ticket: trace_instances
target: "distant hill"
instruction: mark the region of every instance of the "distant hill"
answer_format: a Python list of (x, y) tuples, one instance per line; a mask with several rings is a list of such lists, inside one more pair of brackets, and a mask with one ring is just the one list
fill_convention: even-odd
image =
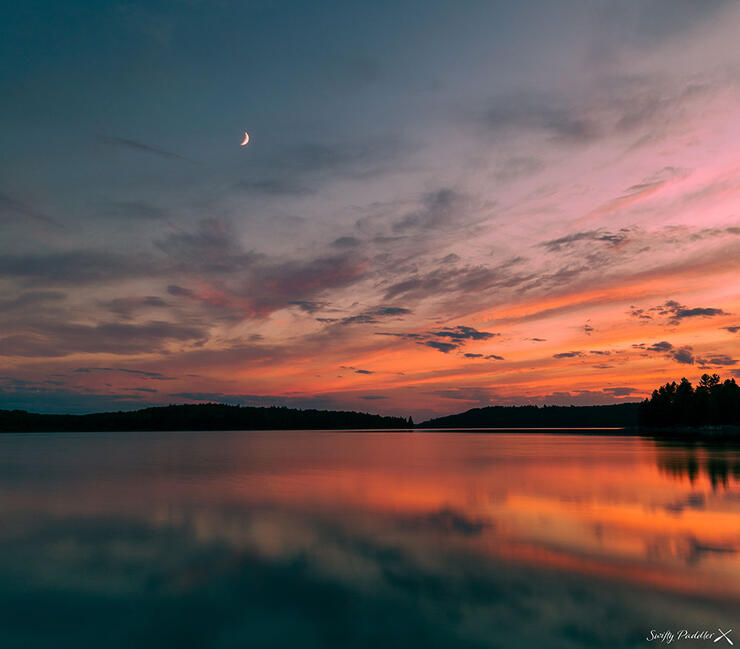
[(279, 407), (248, 407), (218, 404), (197, 404), (154, 407), (128, 412), (112, 412), (78, 415), (36, 414), (20, 410), (0, 410), (0, 432), (49, 432), (203, 430), (355, 429), (408, 428), (408, 422), (401, 417), (387, 417), (359, 412), (341, 411), (302, 410)]
[(639, 402), (610, 405), (592, 406), (494, 406), (472, 409), (462, 413), (433, 419), (421, 423), (418, 427), (425, 428), (577, 428), (602, 427), (625, 427), (637, 425)]

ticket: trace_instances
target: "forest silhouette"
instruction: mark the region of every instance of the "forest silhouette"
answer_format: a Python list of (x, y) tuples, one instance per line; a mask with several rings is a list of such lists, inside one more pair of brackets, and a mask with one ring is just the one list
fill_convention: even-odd
[(729, 426), (740, 425), (740, 388), (734, 379), (721, 380), (718, 374), (704, 374), (695, 388), (685, 376), (679, 383), (670, 382), (653, 391), (651, 397), (640, 404), (638, 412), (639, 425), (647, 427), (661, 427), (684, 426), (692, 427), (707, 426)]
[(637, 428), (650, 430), (652, 434), (705, 427), (740, 427), (740, 388), (733, 379), (722, 380), (717, 374), (704, 374), (695, 388), (685, 377), (679, 383), (669, 382), (653, 391), (651, 397), (641, 402), (586, 406), (489, 406), (433, 419), (414, 425), (412, 419), (349, 411), (300, 410), (283, 407), (250, 407), (213, 403), (160, 406), (133, 411), (106, 412), (78, 415), (40, 414), (19, 410), (0, 410), (0, 432), (104, 431), (189, 430), (303, 430), (458, 428)]

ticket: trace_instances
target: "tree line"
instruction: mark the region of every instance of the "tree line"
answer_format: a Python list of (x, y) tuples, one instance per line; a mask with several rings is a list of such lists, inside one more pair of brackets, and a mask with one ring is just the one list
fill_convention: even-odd
[(740, 425), (740, 388), (734, 379), (721, 380), (718, 374), (704, 374), (695, 388), (685, 376), (679, 383), (669, 382), (653, 391), (651, 397), (640, 404), (639, 411), (639, 422), (640, 426), (653, 427), (689, 426), (689, 427)]
[(139, 410), (99, 413), (80, 415), (39, 414), (18, 410), (0, 410), (0, 432), (45, 432), (142, 431), (226, 430), (357, 429), (405, 428), (413, 425), (412, 421), (399, 417), (389, 417), (351, 411), (300, 410), (283, 407), (249, 407), (211, 403), (207, 404), (189, 404), (147, 408)]

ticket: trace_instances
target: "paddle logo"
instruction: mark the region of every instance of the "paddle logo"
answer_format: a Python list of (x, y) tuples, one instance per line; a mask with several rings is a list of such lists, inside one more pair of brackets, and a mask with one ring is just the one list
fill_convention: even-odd
[(729, 635), (733, 629), (729, 629), (727, 632), (723, 631), (720, 627), (718, 630), (720, 634), (714, 641), (714, 643), (718, 643), (721, 639), (725, 639), (730, 645), (734, 645), (734, 644), (731, 639), (730, 641)]
[[(732, 632), (732, 628), (725, 630), (718, 628), (717, 632), (708, 630), (700, 630), (690, 631), (687, 629), (658, 631), (652, 628), (646, 638), (647, 641), (652, 642), (656, 641), (662, 644), (670, 644), (684, 640), (703, 640), (710, 641), (715, 644), (724, 640), (728, 644), (734, 646), (734, 641), (729, 637)], [(720, 646), (724, 646), (724, 641)]]

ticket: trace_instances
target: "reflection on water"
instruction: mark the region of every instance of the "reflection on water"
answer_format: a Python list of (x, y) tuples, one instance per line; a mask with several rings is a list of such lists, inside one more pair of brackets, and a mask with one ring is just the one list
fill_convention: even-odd
[(737, 627), (740, 598), (740, 451), (737, 446), (683, 446), (628, 437), (531, 434), (230, 432), (222, 433), (41, 434), (0, 436), (0, 647), (644, 647), (649, 629)]

